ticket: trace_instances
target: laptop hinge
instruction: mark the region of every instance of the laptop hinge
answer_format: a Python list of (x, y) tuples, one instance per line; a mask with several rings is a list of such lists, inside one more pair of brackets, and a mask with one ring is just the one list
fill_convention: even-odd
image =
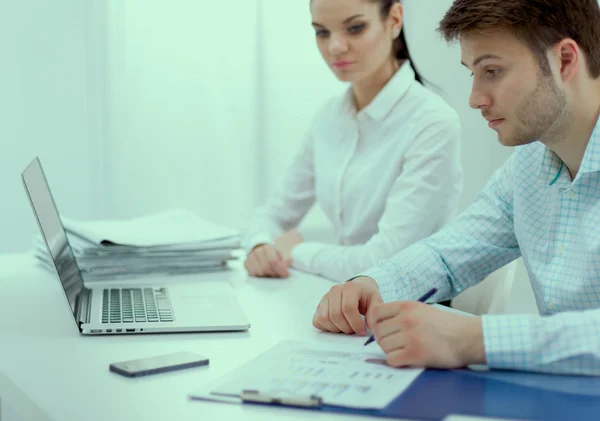
[(92, 290), (84, 287), (78, 296), (76, 302), (77, 318), (80, 330), (82, 330), (82, 326), (89, 323), (91, 318), (92, 296)]

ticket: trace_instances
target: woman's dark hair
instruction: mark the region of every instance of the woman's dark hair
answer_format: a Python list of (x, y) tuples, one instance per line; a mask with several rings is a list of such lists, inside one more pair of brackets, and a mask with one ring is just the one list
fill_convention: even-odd
[[(410, 54), (404, 33), (404, 29), (402, 29), (398, 37), (394, 42), (395, 57), (398, 61), (403, 60), (409, 60), (411, 66), (415, 73), (415, 80), (422, 84), (423, 84), (423, 79), (417, 70), (413, 61), (411, 58)], [(387, 19), (394, 4), (399, 2), (399, 0), (370, 0), (371, 2), (378, 3), (380, 6), (381, 15), (383, 19)]]

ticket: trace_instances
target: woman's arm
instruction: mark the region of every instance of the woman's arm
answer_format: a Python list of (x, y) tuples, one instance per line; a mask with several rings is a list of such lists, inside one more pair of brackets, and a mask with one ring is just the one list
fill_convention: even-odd
[(315, 202), (313, 154), (312, 137), (307, 135), (302, 146), (296, 155), (279, 188), (263, 207), (259, 208), (250, 223), (244, 235), (243, 242), (244, 248), (248, 252), (260, 244), (274, 244), (275, 238), (283, 232), (296, 227)]

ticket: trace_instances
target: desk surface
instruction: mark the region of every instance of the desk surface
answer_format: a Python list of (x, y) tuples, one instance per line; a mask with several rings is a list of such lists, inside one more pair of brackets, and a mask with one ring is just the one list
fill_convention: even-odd
[[(106, 420), (237, 420), (305, 420), (308, 412), (283, 408), (190, 401), (189, 393), (215, 380), (285, 339), (362, 345), (364, 338), (318, 332), (311, 323), (314, 310), (319, 300), (333, 284), (325, 279), (294, 271), (288, 280), (248, 278), (237, 261), (238, 269), (225, 272), (178, 277), (177, 282), (188, 282), (205, 289), (229, 282), (253, 325), (248, 332), (173, 334), (148, 334), (101, 336), (83, 336), (79, 334), (59, 283), (54, 275), (38, 267), (33, 257), (21, 254), (0, 256), (0, 308), (1, 320), (0, 373), (5, 375), (55, 421)], [(457, 413), (473, 413), (470, 403), (481, 406), (482, 413), (505, 413), (506, 401), (517, 402), (526, 410), (518, 414), (536, 414), (536, 419), (562, 418), (574, 405), (581, 408), (582, 419), (594, 419), (599, 407), (600, 378), (583, 381), (579, 378), (542, 382), (545, 386), (538, 390), (539, 380), (535, 381), (534, 389), (528, 388), (531, 378), (517, 373), (491, 373), (483, 379), (475, 372), (439, 372), (427, 370), (393, 405), (404, 408), (403, 413), (410, 417), (438, 417), (440, 412), (431, 402)], [(210, 358), (210, 366), (130, 380), (108, 371), (109, 363), (183, 350), (197, 352)], [(310, 420), (365, 420), (363, 416), (311, 411)], [(438, 399), (441, 395), (433, 390), (444, 391), (446, 402), (425, 395), (431, 390)], [(160, 283), (160, 278), (145, 279), (143, 283)], [(555, 390), (555, 386), (567, 390)], [(579, 394), (572, 398), (569, 393)]]
[[(188, 394), (285, 339), (302, 340), (322, 340), (345, 343), (361, 343), (364, 338), (319, 333), (311, 325), (314, 309), (322, 296), (333, 284), (322, 278), (294, 271), (288, 280), (248, 278), (243, 270), (180, 277), (178, 281), (204, 284), (229, 282), (253, 325), (248, 332), (187, 334), (144, 334), (84, 337), (79, 334), (59, 283), (55, 276), (37, 266), (33, 257), (25, 254), (0, 255), (0, 282), (3, 290), (0, 295), (1, 323), (0, 371), (51, 417), (58, 421), (142, 419), (147, 420), (254, 420), (306, 419), (306, 412), (282, 408), (189, 401)], [(131, 380), (108, 371), (109, 363), (182, 350), (196, 352), (210, 357), (210, 367), (169, 373)], [(365, 417), (317, 413), (311, 413), (312, 420), (361, 419)], [(161, 282), (155, 278), (150, 282)]]

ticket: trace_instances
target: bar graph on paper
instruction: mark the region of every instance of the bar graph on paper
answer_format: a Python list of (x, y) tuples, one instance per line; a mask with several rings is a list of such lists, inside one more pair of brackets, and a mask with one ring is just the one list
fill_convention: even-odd
[(290, 341), (285, 341), (250, 362), (247, 369), (221, 387), (222, 393), (238, 391), (243, 383), (243, 389), (254, 389), (273, 396), (303, 396), (316, 395), (321, 397), (326, 404), (359, 408), (383, 408), (411, 384), (422, 370), (416, 369), (395, 369), (381, 363), (386, 355), (361, 352), (347, 352), (348, 349), (355, 350), (357, 346), (335, 345), (306, 344)]

